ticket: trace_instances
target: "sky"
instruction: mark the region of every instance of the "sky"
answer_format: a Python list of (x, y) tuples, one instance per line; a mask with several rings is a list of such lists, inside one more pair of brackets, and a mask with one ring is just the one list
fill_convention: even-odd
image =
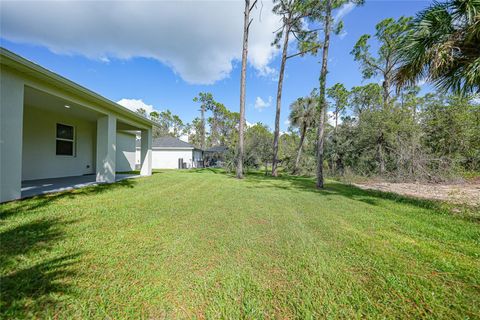
[[(148, 111), (169, 109), (187, 123), (199, 115), (199, 105), (192, 100), (200, 92), (211, 92), (215, 99), (234, 111), (239, 111), (239, 92), (243, 23), (243, 2), (234, 0), (130, 1), (2, 1), (0, 3), (0, 45), (109, 99), (132, 109), (142, 107)], [(271, 13), (272, 2), (263, 0), (252, 13), (253, 19), (250, 37), (247, 76), (246, 119), (251, 123), (261, 122), (273, 129), (280, 54), (279, 50), (271, 46), (275, 31), (280, 24), (279, 17)], [(346, 5), (335, 12), (336, 18), (344, 21), (344, 32), (331, 38), (327, 87), (341, 81), (347, 88), (380, 80), (379, 79), (363, 80), (358, 66), (350, 52), (360, 35), (375, 33), (375, 25), (384, 18), (412, 16), (429, 5), (431, 1), (414, 1), (366, 0), (365, 5), (358, 7)], [(318, 85), (321, 55), (292, 58), (287, 61), (282, 98), (281, 131), (287, 130), (289, 105), (299, 97), (307, 95)], [(296, 53), (294, 42), (289, 48), (289, 53)], [(429, 91), (427, 83), (421, 89)], [(372, 48), (378, 45), (372, 39)]]

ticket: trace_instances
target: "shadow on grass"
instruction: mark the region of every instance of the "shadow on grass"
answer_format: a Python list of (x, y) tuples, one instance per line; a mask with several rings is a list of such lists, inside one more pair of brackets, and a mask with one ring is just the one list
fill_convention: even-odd
[[(251, 184), (253, 188), (277, 188), (285, 190), (292, 190), (315, 193), (321, 196), (334, 195), (342, 196), (352, 200), (359, 201), (374, 206), (381, 206), (381, 200), (389, 200), (421, 208), (434, 210), (439, 213), (444, 214), (451, 214), (451, 208), (443, 202), (438, 201), (405, 196), (394, 193), (372, 190), (366, 190), (350, 185), (338, 182), (327, 182), (324, 189), (317, 189), (313, 177), (282, 175), (278, 177), (267, 176), (262, 172), (254, 172), (247, 175), (245, 181)], [(480, 216), (470, 213), (474, 211), (471, 208), (465, 207), (464, 210), (466, 214), (457, 216), (470, 221), (480, 222)]]
[(58, 300), (53, 296), (72, 292), (72, 285), (65, 281), (76, 273), (70, 268), (75, 262), (79, 255), (66, 255), (40, 262), (31, 267), (20, 269), (0, 277), (1, 285), (0, 291), (1, 295), (0, 299), (2, 306), (0, 313), (7, 319), (37, 318), (36, 314), (55, 308)]
[(4, 220), (13, 215), (26, 212), (45, 207), (61, 199), (67, 198), (72, 199), (78, 197), (104, 193), (104, 192), (122, 188), (133, 188), (136, 183), (135, 179), (126, 179), (113, 183), (108, 183), (85, 187), (62, 192), (45, 194), (24, 199), (8, 202), (9, 203), (0, 204), (0, 220)]
[(202, 168), (190, 169), (186, 172), (193, 173), (215, 173), (213, 174), (225, 173), (225, 171), (223, 169), (219, 168), (211, 168), (207, 167), (209, 168)]
[(65, 255), (52, 255), (52, 251), (58, 241), (66, 236), (63, 230), (65, 225), (76, 221), (65, 222), (58, 219), (42, 219), (25, 223), (0, 233), (0, 241), (2, 245), (0, 253), (0, 267), (2, 271), (0, 278), (0, 301), (1, 305), (0, 316), (5, 319), (36, 318), (38, 314), (55, 308), (58, 302), (55, 297), (59, 295), (69, 294), (72, 290), (72, 285), (68, 282), (69, 278), (75, 275), (74, 265), (80, 254), (76, 253)]
[[(131, 174), (140, 175), (140, 170), (134, 170), (132, 171), (121, 171), (115, 173), (117, 174)], [(152, 175), (158, 174), (160, 173), (164, 173), (164, 172), (156, 170), (157, 169), (153, 169), (152, 171)]]

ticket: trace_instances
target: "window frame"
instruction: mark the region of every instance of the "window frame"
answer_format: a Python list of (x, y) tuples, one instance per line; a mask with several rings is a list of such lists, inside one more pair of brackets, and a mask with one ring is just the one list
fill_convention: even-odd
[[(58, 122), (56, 122), (55, 125), (55, 155), (61, 157), (76, 157), (76, 129), (74, 125)], [(57, 141), (61, 141), (70, 142), (72, 143), (72, 154), (58, 154), (57, 145)], [(63, 138), (59, 138), (58, 135), (58, 125), (66, 126), (67, 127), (71, 127), (72, 129), (73, 134), (72, 139)]]

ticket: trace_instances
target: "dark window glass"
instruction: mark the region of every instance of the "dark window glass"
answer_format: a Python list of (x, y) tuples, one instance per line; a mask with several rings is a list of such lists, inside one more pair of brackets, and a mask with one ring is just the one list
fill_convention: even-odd
[(57, 124), (57, 132), (56, 136), (57, 138), (73, 140), (74, 134), (74, 130), (72, 126), (65, 125), (61, 124)]
[(68, 155), (72, 156), (73, 154), (73, 141), (56, 140), (56, 154), (59, 155)]

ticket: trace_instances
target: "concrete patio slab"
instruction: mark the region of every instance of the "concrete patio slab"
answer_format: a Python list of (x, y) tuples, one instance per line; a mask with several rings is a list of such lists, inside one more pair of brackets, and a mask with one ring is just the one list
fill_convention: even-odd
[[(44, 194), (66, 191), (79, 188), (101, 184), (102, 183), (96, 182), (96, 175), (83, 175), (85, 176), (80, 176), (56, 178), (22, 181), (21, 194), (22, 199)], [(117, 182), (122, 180), (141, 177), (140, 175), (132, 174), (116, 174), (115, 181)]]

